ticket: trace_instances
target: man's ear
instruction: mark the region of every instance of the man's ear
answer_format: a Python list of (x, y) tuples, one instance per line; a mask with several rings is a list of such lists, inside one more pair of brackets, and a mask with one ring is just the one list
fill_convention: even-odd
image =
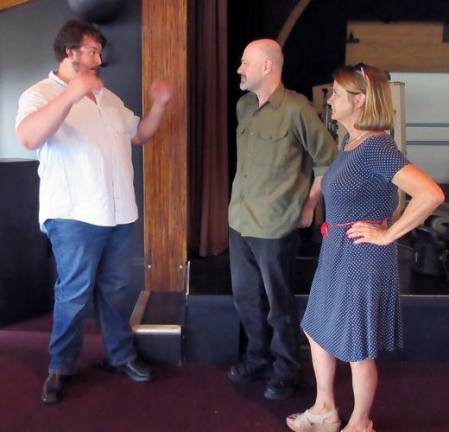
[(265, 60), (264, 68), (264, 72), (267, 73), (271, 72), (273, 67), (273, 63), (272, 60), (268, 59)]
[(75, 54), (74, 49), (72, 48), (66, 48), (68, 47), (65, 48), (66, 56), (67, 58), (72, 59), (74, 58)]

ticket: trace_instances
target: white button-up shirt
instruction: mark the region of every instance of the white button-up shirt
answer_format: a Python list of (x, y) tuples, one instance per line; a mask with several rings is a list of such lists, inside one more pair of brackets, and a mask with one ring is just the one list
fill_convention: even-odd
[[(96, 102), (86, 97), (74, 105), (58, 130), (37, 151), (39, 162), (38, 174), (40, 178), (40, 197), (39, 222), (42, 228), (45, 220), (56, 218), (71, 219), (101, 226), (112, 226), (133, 222), (138, 217), (133, 181), (133, 171), (131, 153), (131, 138), (135, 135), (139, 119), (133, 112), (126, 108), (120, 98), (107, 89), (95, 94)], [(16, 126), (27, 116), (46, 104), (66, 89), (66, 84), (50, 71), (49, 78), (41, 81), (25, 91), (20, 98)]]

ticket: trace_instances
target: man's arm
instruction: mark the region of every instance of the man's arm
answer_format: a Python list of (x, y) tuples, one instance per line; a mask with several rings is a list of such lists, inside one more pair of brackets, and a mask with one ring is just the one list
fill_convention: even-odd
[(309, 226), (313, 223), (314, 210), (320, 199), (321, 193), (321, 180), (323, 175), (335, 156), (337, 148), (334, 140), (321, 121), (310, 103), (307, 102), (301, 106), (297, 113), (296, 122), (296, 134), (298, 139), (302, 144), (305, 150), (313, 160), (313, 168), (315, 177), (306, 200), (303, 204), (299, 226), (304, 228)]
[(313, 220), (315, 207), (320, 199), (321, 195), (321, 183), (322, 177), (320, 176), (315, 178), (310, 189), (309, 194), (307, 198), (302, 207), (300, 220), (299, 225), (300, 228), (305, 228), (311, 226)]
[(103, 85), (100, 79), (96, 76), (92, 74), (85, 74), (71, 80), (67, 87), (63, 92), (48, 103), (23, 119), (19, 124), (17, 128), (17, 135), (20, 143), (25, 147), (31, 150), (34, 150), (42, 146), (47, 139), (55, 133), (64, 121), (73, 105), (83, 98), (86, 95), (93, 91), (99, 90)]
[(298, 139), (302, 144), (305, 150), (313, 160), (313, 168), (315, 177), (322, 176), (335, 157), (337, 150), (337, 145), (323, 123), (318, 116), (311, 104), (308, 101), (302, 104), (298, 110), (295, 120), (295, 133)]
[(167, 104), (171, 97), (171, 91), (167, 83), (160, 81), (154, 81), (150, 88), (150, 97), (153, 102), (150, 110), (142, 119), (139, 123), (136, 134), (131, 140), (132, 144), (141, 145), (147, 142), (154, 134), (157, 130), (162, 119)]

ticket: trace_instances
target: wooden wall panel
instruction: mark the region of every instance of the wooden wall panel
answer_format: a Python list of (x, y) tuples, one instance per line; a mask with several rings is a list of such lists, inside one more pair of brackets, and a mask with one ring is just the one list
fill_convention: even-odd
[(27, 2), (30, 0), (0, 0), (0, 10), (5, 9), (22, 4)]
[(143, 78), (143, 104), (144, 112), (148, 111), (151, 105), (148, 94), (151, 82), (155, 79), (164, 79), (169, 81), (173, 88), (173, 97), (167, 109), (165, 117), (158, 132), (144, 148), (144, 184), (145, 286), (146, 290), (165, 291), (182, 291), (183, 286), (187, 253), (187, 65), (187, 0), (142, 0), (142, 56)]
[(381, 22), (351, 21), (347, 27), (347, 34), (352, 34), (359, 42), (346, 44), (346, 64), (355, 64), (361, 62), (372, 64), (389, 71), (428, 72), (449, 72), (449, 42), (443, 42), (443, 24), (436, 22), (397, 22), (385, 23)]

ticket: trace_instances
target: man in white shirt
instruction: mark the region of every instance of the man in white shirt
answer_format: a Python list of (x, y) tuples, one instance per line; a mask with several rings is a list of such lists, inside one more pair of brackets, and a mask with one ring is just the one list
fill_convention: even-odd
[(131, 157), (131, 144), (144, 144), (156, 131), (172, 93), (165, 82), (157, 81), (152, 84), (150, 93), (153, 103), (150, 111), (141, 120), (132, 113), (115, 94), (105, 88), (99, 77), (102, 50), (107, 42), (97, 27), (81, 21), (68, 21), (61, 29), (54, 42), (54, 49), (59, 65), (57, 70), (24, 92), (20, 98), (16, 124), (19, 142), (27, 148), (37, 150), (39, 159), (40, 195), (39, 223), (51, 242), (57, 268), (58, 276), (55, 286), (53, 326), (49, 349), (50, 353), (49, 374), (44, 384), (42, 398), (43, 403), (55, 403), (60, 400), (66, 379), (74, 373), (75, 363), (82, 345), (84, 323), (89, 302), (93, 297), (110, 365), (137, 381), (149, 381), (153, 378), (150, 367), (137, 357), (129, 324), (123, 310), (128, 280), (132, 224), (138, 218), (133, 183), (133, 171)]

